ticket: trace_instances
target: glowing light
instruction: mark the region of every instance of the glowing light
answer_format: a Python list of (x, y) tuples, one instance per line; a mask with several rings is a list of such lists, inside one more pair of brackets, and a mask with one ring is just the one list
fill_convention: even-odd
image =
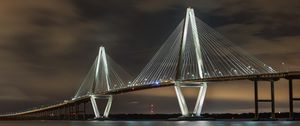
[(159, 81), (156, 81), (155, 84), (159, 84)]

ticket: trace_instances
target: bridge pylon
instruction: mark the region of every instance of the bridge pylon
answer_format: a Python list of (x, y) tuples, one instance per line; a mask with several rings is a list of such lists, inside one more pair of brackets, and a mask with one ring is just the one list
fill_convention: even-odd
[[(116, 89), (123, 88), (125, 85), (125, 81), (123, 81), (123, 77), (126, 78), (127, 73), (106, 54), (105, 49), (102, 45), (99, 49), (99, 52), (90, 70), (83, 81), (79, 89), (76, 94), (72, 100), (77, 101), (83, 99), (89, 99), (92, 105), (95, 117), (96, 118), (107, 118), (109, 114), (111, 108), (113, 97), (114, 96), (105, 93)], [(105, 99), (107, 100), (106, 107), (102, 116), (100, 115), (97, 103), (97, 99)]]
[[(144, 89), (145, 88), (151, 88), (170, 85), (174, 85), (181, 112), (183, 116), (201, 116), (201, 113), (205, 97), (208, 83), (213, 80), (218, 81), (234, 80), (240, 77), (244, 77), (248, 79), (248, 75), (270, 74), (277, 73), (274, 69), (248, 53), (244, 50), (233, 43), (224, 36), (216, 31), (207, 24), (195, 16), (193, 8), (187, 8), (185, 20), (183, 19), (158, 50), (152, 58), (140, 73), (134, 80), (129, 82), (128, 87), (124, 89), (124, 91)], [(184, 95), (181, 90), (184, 87), (200, 88), (196, 104), (193, 112), (189, 112), (185, 100)]]
[[(187, 8), (186, 16), (184, 22), (183, 28), (182, 37), (180, 45), (179, 56), (177, 65), (176, 70), (175, 82), (175, 86), (174, 86), (177, 97), (182, 115), (183, 116), (185, 117), (194, 116), (200, 117), (206, 93), (207, 87), (207, 83), (205, 82), (182, 82), (181, 80), (187, 79), (184, 74), (184, 68), (183, 64), (187, 61), (184, 61), (184, 57), (186, 56), (185, 51), (187, 47), (185, 46), (189, 46), (194, 47), (189, 49), (195, 50), (194, 51), (196, 58), (196, 67), (198, 68), (194, 68), (197, 72), (196, 74), (201, 78), (203, 78), (203, 65), (202, 54), (200, 46), (201, 46), (199, 40), (197, 28), (195, 18), (194, 10), (191, 8)], [(191, 114), (188, 109), (181, 88), (183, 87), (188, 87), (199, 88), (198, 98), (197, 99), (194, 110)], [(193, 39), (188, 39), (188, 37), (192, 38)]]
[[(181, 83), (180, 81), (176, 81), (174, 86), (176, 94), (179, 104), (182, 115), (183, 116), (185, 117), (194, 116), (200, 117), (201, 115), (202, 110), (204, 101), (207, 88), (207, 84), (205, 83), (200, 82), (194, 83)], [(197, 100), (195, 105), (194, 110), (192, 113), (190, 113), (187, 107), (184, 96), (182, 92), (181, 88), (185, 88), (186, 87), (199, 88), (199, 91)]]
[[(99, 85), (104, 84), (104, 89), (105, 87), (108, 92), (110, 89), (110, 85), (109, 70), (107, 58), (106, 54), (105, 49), (102, 45), (99, 49), (99, 53), (97, 58), (96, 58), (95, 77), (95, 83), (93, 83), (91, 88), (92, 93), (88, 96), (90, 96), (90, 101), (91, 101), (94, 113), (96, 119), (99, 118), (108, 118), (109, 113), (111, 108), (113, 97), (112, 95), (107, 95), (97, 94), (97, 92), (96, 88), (100, 86)], [(103, 116), (100, 116), (100, 115), (96, 99), (107, 99), (107, 102), (106, 107), (104, 111)], [(103, 87), (102, 85), (101, 87)]]
[[(94, 111), (95, 119), (102, 118), (108, 118), (109, 113), (111, 108), (113, 97), (112, 95), (90, 95), (90, 100), (92, 104), (93, 110)], [(100, 115), (96, 100), (97, 99), (107, 99), (107, 103), (104, 111), (103, 116)]]

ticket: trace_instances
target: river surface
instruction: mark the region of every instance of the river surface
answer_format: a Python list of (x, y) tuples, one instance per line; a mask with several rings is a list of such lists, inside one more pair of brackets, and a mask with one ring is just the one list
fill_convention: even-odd
[(0, 126), (300, 126), (300, 121), (0, 121)]

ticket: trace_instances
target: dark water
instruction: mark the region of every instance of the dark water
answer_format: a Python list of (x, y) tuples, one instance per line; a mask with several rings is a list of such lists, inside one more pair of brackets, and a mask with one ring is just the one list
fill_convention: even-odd
[(0, 121), (0, 126), (300, 126), (300, 122), (298, 121), (257, 121), (259, 122), (251, 121)]

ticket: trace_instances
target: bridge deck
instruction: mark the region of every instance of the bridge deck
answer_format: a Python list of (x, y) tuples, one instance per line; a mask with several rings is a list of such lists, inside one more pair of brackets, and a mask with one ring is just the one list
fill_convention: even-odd
[[(239, 76), (221, 77), (213, 78), (207, 78), (191, 80), (185, 80), (180, 82), (184, 83), (203, 82), (219, 82), (224, 81), (245, 80), (250, 80), (255, 81), (253, 80), (262, 81), (276, 81), (280, 79), (280, 78), (291, 79), (300, 79), (300, 71), (294, 71), (292, 72), (284, 72), (280, 73), (264, 74), (251, 75)], [(35, 109), (22, 112), (12, 113), (10, 114), (0, 115), (0, 117), (7, 117), (23, 115), (40, 112), (51, 110), (55, 109), (74, 104), (74, 103), (81, 102), (89, 100), (90, 96), (83, 96), (81, 97), (73, 100), (65, 101), (61, 103), (56, 104), (45, 107)], [(118, 94), (135, 91), (161, 87), (174, 86), (175, 82), (176, 81), (169, 81), (167, 82), (163, 82), (159, 84), (153, 84), (137, 86), (133, 86), (131, 87), (129, 86), (125, 88), (107, 91), (108, 92), (103, 92), (96, 95), (100, 95), (98, 96), (105, 95), (109, 95)]]
[[(226, 81), (245, 80), (250, 80), (255, 81), (253, 80), (262, 81), (277, 81), (281, 78), (290, 79), (300, 79), (300, 71), (294, 71), (290, 72), (275, 73), (267, 74), (257, 74), (253, 75), (235, 76), (216, 77), (214, 78), (205, 78), (201, 79), (187, 80), (182, 81), (182, 83), (204, 82), (219, 82)], [(175, 84), (175, 81), (166, 81), (168, 82), (163, 82), (159, 84), (153, 84), (134, 86), (129, 86), (125, 88), (117, 89), (101, 93), (105, 95), (114, 94), (118, 94), (135, 91), (148, 89), (155, 88), (163, 87), (172, 86)]]

